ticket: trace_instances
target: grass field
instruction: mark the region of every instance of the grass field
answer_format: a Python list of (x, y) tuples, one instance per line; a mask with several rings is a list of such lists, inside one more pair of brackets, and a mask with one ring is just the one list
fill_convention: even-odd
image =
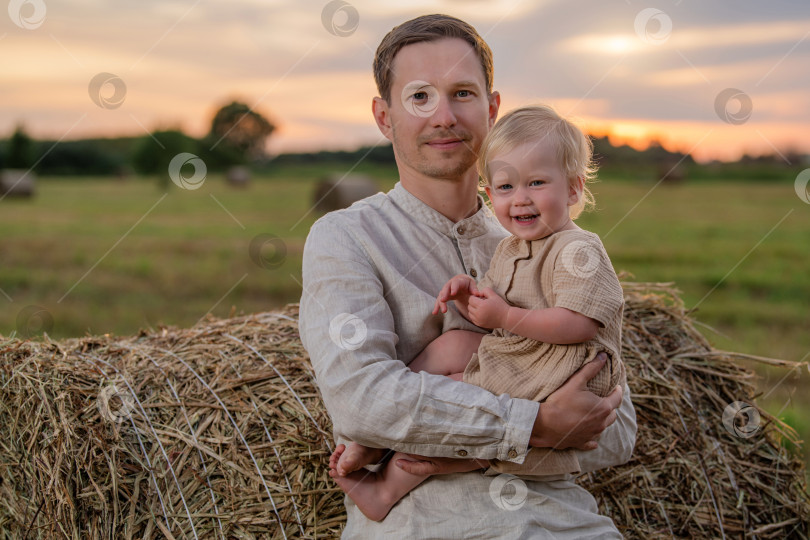
[[(200, 189), (188, 192), (172, 186), (168, 193), (158, 189), (156, 181), (144, 179), (117, 180), (42, 178), (34, 200), (0, 200), (0, 334), (38, 335), (44, 329), (55, 338), (106, 333), (129, 334), (163, 325), (189, 326), (210, 313), (218, 317), (271, 309), (299, 299), (302, 249), (306, 235), (317, 215), (309, 210), (314, 183), (329, 167), (318, 166), (281, 169), (257, 180), (246, 190), (229, 189), (217, 175), (210, 175)], [(732, 180), (673, 185), (606, 179), (594, 186), (598, 210), (579, 219), (580, 226), (600, 234), (617, 270), (631, 272), (637, 281), (674, 281), (716, 348), (805, 362), (810, 358), (810, 207), (795, 195), (792, 176), (766, 184), (737, 183)], [(810, 410), (809, 374), (760, 369), (761, 404), (796, 427), (805, 439), (810, 435), (810, 419), (799, 412)], [(382, 190), (392, 187), (395, 171), (385, 168), (363, 170), (376, 177)]]

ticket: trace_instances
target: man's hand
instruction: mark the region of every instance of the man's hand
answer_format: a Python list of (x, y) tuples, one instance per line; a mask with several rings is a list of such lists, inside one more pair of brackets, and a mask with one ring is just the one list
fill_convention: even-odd
[(605, 364), (608, 356), (604, 353), (599, 353), (595, 359), (581, 368), (562, 386), (550, 395), (545, 402), (541, 403), (529, 442), (530, 446), (558, 448), (556, 449), (575, 448), (583, 450), (591, 450), (597, 448), (597, 440), (602, 431), (616, 420), (617, 416), (616, 410), (622, 402), (622, 388), (618, 385), (607, 397), (601, 398), (588, 390), (587, 382), (594, 377)]
[(468, 305), (469, 320), (478, 326), (484, 328), (492, 329), (505, 327), (507, 314), (509, 310), (509, 305), (492, 289), (488, 287), (475, 296), (469, 298)]
[(489, 461), (484, 459), (464, 459), (422, 456), (413, 454), (408, 454), (410, 459), (397, 459), (395, 463), (399, 468), (411, 474), (418, 475), (424, 475), (445, 474), (462, 472), (466, 472), (489, 467)]
[(463, 274), (459, 274), (450, 279), (443, 287), (439, 293), (432, 312), (434, 314), (443, 313), (447, 313), (447, 302), (454, 301), (459, 312), (466, 318), (468, 318), (467, 306), (470, 297), (479, 294), (475, 281), (469, 276)]

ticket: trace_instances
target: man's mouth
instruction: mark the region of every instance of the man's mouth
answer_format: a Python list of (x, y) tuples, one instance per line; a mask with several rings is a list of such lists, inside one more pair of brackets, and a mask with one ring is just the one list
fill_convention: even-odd
[(438, 149), (449, 149), (454, 148), (463, 143), (463, 140), (458, 138), (445, 138), (441, 139), (434, 139), (427, 142), (430, 147)]

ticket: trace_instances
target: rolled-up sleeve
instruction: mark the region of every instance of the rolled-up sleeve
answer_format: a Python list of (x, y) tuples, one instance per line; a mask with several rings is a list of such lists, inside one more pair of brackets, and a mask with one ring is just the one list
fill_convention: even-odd
[(300, 330), (302, 341), (310, 356), (324, 402), (333, 422), (336, 437), (375, 447), (432, 456), (492, 459), (523, 462), (538, 406), (535, 402), (494, 395), (480, 388), (437, 375), (411, 372), (397, 356), (397, 340), (410, 338), (399, 331), (390, 304), (393, 294), (408, 301), (410, 285), (381, 275), (377, 253), (369, 253), (364, 239), (339, 219), (327, 215), (312, 226), (306, 242), (303, 256), (303, 293), (301, 301)]
[(630, 459), (635, 444), (637, 429), (637, 421), (635, 412), (631, 399), (629, 387), (625, 384), (623, 388), (623, 399), (617, 411), (617, 420), (601, 434), (598, 448), (590, 451), (576, 451), (582, 472), (588, 472), (626, 463)]

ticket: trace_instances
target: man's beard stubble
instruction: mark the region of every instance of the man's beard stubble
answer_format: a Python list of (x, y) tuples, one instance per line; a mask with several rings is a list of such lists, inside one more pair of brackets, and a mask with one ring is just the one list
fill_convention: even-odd
[[(461, 131), (446, 130), (436, 132), (426, 135), (422, 135), (417, 138), (415, 156), (407, 156), (416, 158), (417, 162), (408, 164), (426, 176), (441, 180), (453, 181), (461, 179), (475, 164), (477, 157), (470, 143), (472, 138), (469, 133)], [(424, 151), (428, 150), (427, 143), (432, 140), (441, 139), (452, 139), (455, 138), (460, 139), (462, 146), (460, 153), (442, 160), (432, 159), (425, 155)], [(393, 140), (397, 140), (395, 131)]]

